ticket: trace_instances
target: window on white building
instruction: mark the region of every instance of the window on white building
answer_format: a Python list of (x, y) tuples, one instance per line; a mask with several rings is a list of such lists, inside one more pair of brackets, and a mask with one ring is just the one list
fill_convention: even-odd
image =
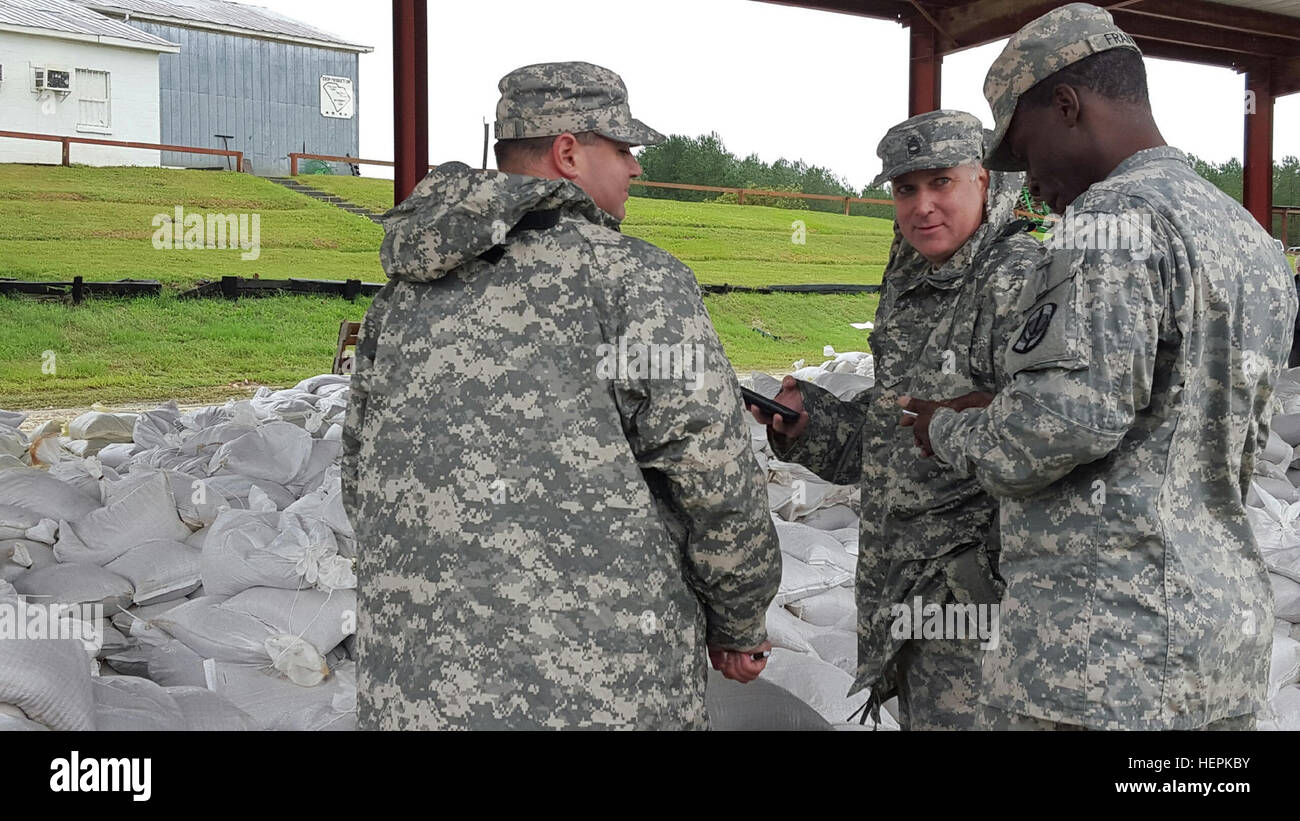
[(78, 129), (106, 133), (111, 132), (110, 77), (109, 72), (77, 68), (76, 73), (76, 89), (79, 99), (79, 110)]

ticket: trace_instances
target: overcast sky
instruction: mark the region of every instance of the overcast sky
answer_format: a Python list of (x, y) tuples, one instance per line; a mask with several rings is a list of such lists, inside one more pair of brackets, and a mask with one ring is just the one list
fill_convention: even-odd
[[(828, 167), (860, 189), (881, 169), (874, 148), (886, 129), (907, 117), (907, 29), (892, 22), (779, 6), (751, 0), (482, 0), (429, 3), (430, 162), (460, 160), (476, 166), (482, 158), (482, 119), (493, 120), (499, 78), (517, 66), (546, 61), (585, 60), (619, 71), (628, 86), (633, 114), (661, 132), (694, 136), (716, 130), (736, 155), (755, 153), (768, 162), (783, 157)], [(1230, 70), (1147, 58), (1151, 96), (1158, 124), (1168, 143), (1214, 162), (1242, 156), (1244, 79)], [(361, 56), (358, 106), (362, 157), (392, 159), (392, 5), (382, 0), (261, 0), (257, 3), (376, 50)], [(941, 106), (969, 111), (993, 126), (982, 91), (983, 77), (1005, 40), (944, 58)], [(1275, 106), (1274, 157), (1300, 153), (1300, 96), (1282, 97)], [(362, 165), (362, 174), (392, 176), (385, 168)]]

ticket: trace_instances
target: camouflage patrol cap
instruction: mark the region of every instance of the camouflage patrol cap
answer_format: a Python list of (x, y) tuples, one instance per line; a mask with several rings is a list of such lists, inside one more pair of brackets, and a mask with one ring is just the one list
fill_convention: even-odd
[(1091, 55), (1115, 48), (1128, 48), (1141, 53), (1133, 38), (1116, 26), (1110, 13), (1096, 6), (1085, 3), (1072, 3), (1049, 12), (1023, 26), (1009, 41), (986, 75), (983, 91), (994, 115), (995, 129), (985, 166), (992, 170), (1009, 171), (1026, 171), (1025, 164), (1012, 159), (1005, 139), (1020, 97), (1036, 84), (1065, 67)]
[(914, 116), (890, 128), (880, 142), (876, 152), (882, 161), (882, 171), (872, 182), (873, 187), (909, 172), (922, 169), (950, 168), (982, 161), (984, 153), (984, 130), (979, 119), (970, 113), (954, 110), (937, 110)]
[(501, 97), (498, 103), (495, 124), (495, 135), (498, 140), (553, 136), (567, 132), (576, 133), (591, 131), (616, 141), (636, 145), (653, 145), (664, 141), (664, 136), (631, 116), (626, 87), (618, 74), (606, 68), (585, 62), (538, 63), (518, 68), (502, 78), (499, 83)]

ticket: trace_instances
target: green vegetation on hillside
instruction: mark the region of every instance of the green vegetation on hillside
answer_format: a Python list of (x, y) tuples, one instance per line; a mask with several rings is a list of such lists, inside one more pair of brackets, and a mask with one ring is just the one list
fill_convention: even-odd
[[(198, 280), (222, 275), (384, 280), (377, 253), (383, 231), (368, 220), (292, 192), (266, 180), (244, 174), (153, 169), (0, 165), (0, 276), (36, 280), (151, 278), (164, 282), (162, 298), (90, 300), (76, 307), (24, 298), (0, 298), (0, 408), (26, 408), (160, 400), (211, 401), (248, 394), (249, 385), (285, 386), (330, 368), (339, 321), (362, 318), (369, 301), (282, 296), (257, 299), (180, 301), (175, 295)], [(691, 265), (701, 282), (756, 286), (792, 283), (879, 283), (892, 233), (888, 221), (812, 211), (632, 198), (624, 230), (668, 249)], [(824, 344), (844, 350), (865, 348), (866, 333), (847, 326), (873, 317), (877, 296), (728, 294), (704, 298), (723, 344), (737, 369), (787, 370), (796, 358), (819, 363)], [(155, 214), (173, 215), (178, 204), (188, 213), (259, 213), (261, 258), (243, 262), (238, 249), (156, 250), (152, 243)], [(302, 180), (378, 212), (391, 205), (392, 181), (314, 174)], [(54, 353), (54, 374), (42, 372), (47, 351)]]

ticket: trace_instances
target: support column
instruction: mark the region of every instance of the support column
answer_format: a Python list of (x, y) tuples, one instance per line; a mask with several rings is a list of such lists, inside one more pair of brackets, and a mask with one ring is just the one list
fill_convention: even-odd
[(938, 53), (938, 34), (925, 19), (916, 18), (911, 21), (910, 28), (909, 61), (909, 117), (935, 110), (940, 107), (941, 73), (942, 56)]
[(394, 153), (395, 167), (394, 184), (395, 204), (404, 201), (427, 171), (428, 160), (427, 137), (427, 55), (426, 0), (393, 0), (394, 88)]
[(1274, 98), (1272, 94), (1271, 71), (1266, 70), (1246, 72), (1246, 99), (1243, 183), (1243, 205), (1267, 231), (1272, 232), (1272, 147)]

